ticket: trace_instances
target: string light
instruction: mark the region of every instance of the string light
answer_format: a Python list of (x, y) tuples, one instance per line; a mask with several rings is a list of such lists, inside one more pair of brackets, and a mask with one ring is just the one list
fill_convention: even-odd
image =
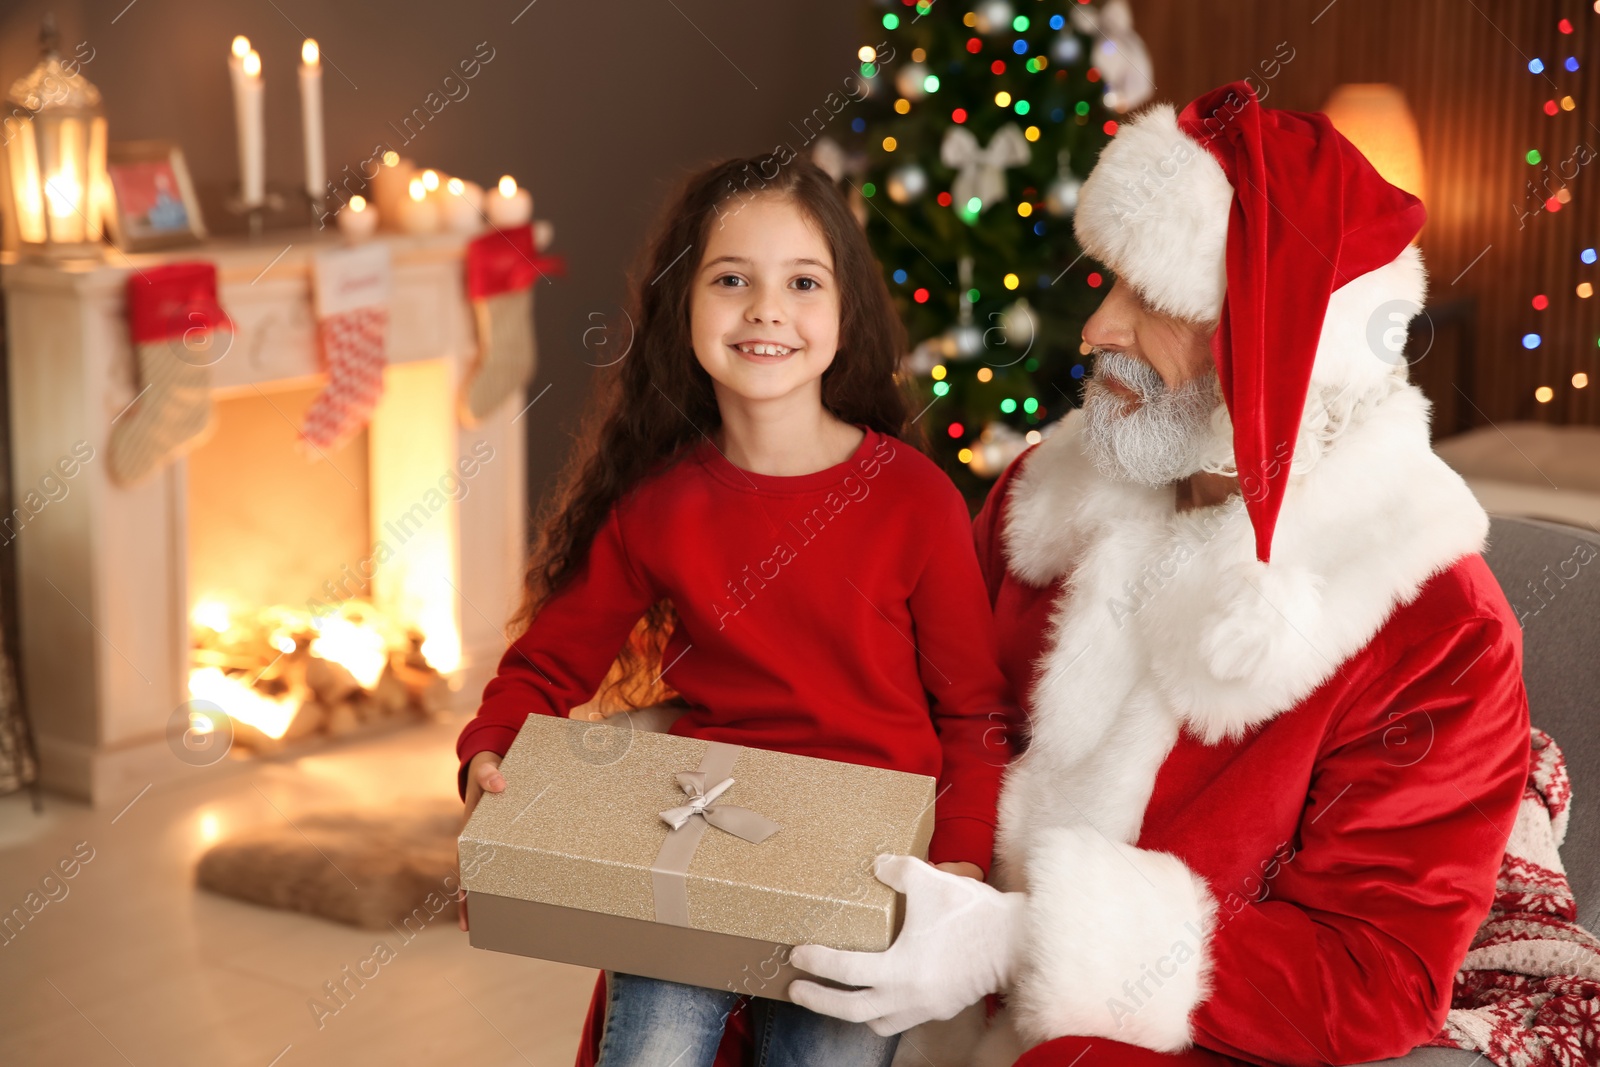
[(961, 423), (954, 422), (948, 425), (947, 432), (952, 439), (959, 439), (965, 435), (965, 429)]
[(1550, 402), (1553, 398), (1554, 393), (1552, 388), (1548, 386), (1539, 386), (1535, 392), (1535, 399), (1541, 404)]
[(1040, 443), (1043, 439), (1042, 434), (1036, 430), (1030, 430), (1025, 436), (1026, 444), (1033, 445)]
[(1025, 218), (1031, 216), (1033, 208), (1030, 203), (1025, 201), (1017, 205), (1017, 214), (1021, 217)]
[(1549, 306), (1549, 298), (1544, 294), (1538, 294), (1532, 298), (1532, 305), (1535, 310), (1543, 311)]
[(1008, 397), (1001, 401), (999, 407), (1002, 412), (1008, 414), (1016, 412), (1018, 405), (1016, 400)]
[(876, 51), (874, 47), (870, 45), (864, 45), (858, 51), (858, 58), (864, 63), (874, 63), (877, 57)]
[(1017, 274), (1009, 272), (1004, 277), (1003, 282), (1007, 290), (1015, 290), (1021, 282)]
[(1572, 377), (1571, 382), (1574, 388), (1580, 389), (1584, 388), (1588, 385), (1589, 381), (1588, 375), (1583, 372), (1577, 372)]
[(914, 301), (919, 304), (926, 304), (929, 298), (929, 291), (925, 288), (919, 288), (914, 291), (913, 296)]
[(1012, 98), (1009, 92), (1002, 90), (995, 94), (994, 101), (999, 107), (1006, 107), (1010, 105)]
[(1102, 275), (1098, 272), (1090, 272), (1086, 280), (1088, 285), (1092, 288), (1099, 288), (1103, 281)]
[(1582, 299), (1587, 299), (1593, 295), (1593, 287), (1590, 282), (1585, 281), (1578, 285), (1576, 291), (1577, 296)]
[(1580, 260), (1585, 264), (1594, 264), (1600, 256), (1595, 248), (1591, 247), (1583, 249), (1580, 253)]
[(1528, 333), (1523, 336), (1522, 343), (1524, 348), (1530, 350), (1538, 348), (1541, 343), (1541, 338), (1539, 334), (1535, 333)]
[(892, 152), (896, 150), (897, 146), (897, 139), (891, 136), (883, 138), (882, 144), (883, 148), (886, 152)]
[(934, 366), (930, 372), (931, 377), (937, 381), (945, 379), (948, 371), (944, 365), (940, 364)]
[(942, 397), (948, 394), (950, 389), (950, 385), (948, 381), (936, 381), (931, 389), (936, 397)]
[(904, 284), (908, 277), (907, 272), (903, 269), (896, 269), (893, 273), (893, 278), (897, 284)]
[(1542, 159), (1540, 152), (1536, 149), (1532, 149), (1527, 152), (1525, 159), (1529, 165), (1536, 165), (1540, 163)]
[(1041, 131), (1038, 126), (1028, 126), (1024, 132), (1025, 139), (1031, 142), (1036, 142), (1040, 139)]
[(976, 373), (976, 377), (979, 382), (988, 382), (992, 380), (994, 376), (992, 368), (987, 367), (981, 367)]
[(957, 453), (957, 458), (960, 463), (965, 464), (970, 464), (974, 456), (970, 448), (963, 448)]
[(894, 109), (897, 113), (903, 115), (908, 114), (911, 109), (911, 105), (909, 99), (901, 98), (895, 102)]

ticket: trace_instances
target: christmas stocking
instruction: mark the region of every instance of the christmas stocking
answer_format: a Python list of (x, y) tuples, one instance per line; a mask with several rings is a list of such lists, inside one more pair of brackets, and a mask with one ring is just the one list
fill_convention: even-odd
[(559, 258), (535, 254), (531, 223), (504, 230), (494, 230), (470, 243), (467, 250), (467, 283), (476, 318), (479, 347), (478, 359), (463, 384), (458, 403), (460, 421), (466, 426), (475, 426), (509, 398), (521, 395), (533, 375), (537, 361), (532, 316), (532, 289), (537, 277), (561, 271)]
[(314, 260), (314, 296), (320, 342), (329, 382), (308, 410), (300, 435), (302, 443), (321, 454), (338, 447), (364, 427), (383, 392), (391, 271), (388, 245), (373, 243), (321, 252)]
[(127, 279), (127, 315), (136, 357), (140, 390), (131, 404), (112, 419), (109, 447), (110, 474), (114, 481), (125, 486), (139, 482), (169, 460), (197, 444), (211, 429), (210, 368), (227, 350), (232, 338), (232, 324), (217, 302), (216, 268), (211, 262), (187, 262), (136, 270)]

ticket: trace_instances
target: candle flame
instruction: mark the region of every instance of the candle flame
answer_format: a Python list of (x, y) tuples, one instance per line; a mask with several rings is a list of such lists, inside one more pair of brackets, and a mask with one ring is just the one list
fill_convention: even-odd
[(427, 190), (431, 192), (436, 190), (439, 185), (439, 176), (437, 172), (432, 169), (426, 169), (422, 175), (422, 181)]
[(261, 60), (258, 52), (252, 49), (243, 57), (243, 70), (246, 75), (250, 77), (255, 77), (259, 76), (261, 69)]
[(301, 55), (303, 63), (309, 66), (318, 66), (320, 54), (317, 40), (308, 38), (303, 42)]
[(509, 199), (514, 196), (517, 190), (517, 184), (514, 178), (509, 175), (504, 175), (499, 179), (498, 186), (498, 190), (501, 196)]
[(397, 166), (400, 158), (395, 150), (387, 150), (382, 157), (382, 162), (384, 166), (392, 167)]
[(422, 179), (418, 178), (411, 178), (409, 185), (409, 196), (414, 201), (421, 201), (425, 199), (426, 193)]
[(365, 198), (359, 195), (354, 195), (350, 200), (348, 206), (353, 212), (359, 213), (365, 210), (367, 206), (367, 202)]
[(461, 179), (452, 177), (447, 181), (447, 189), (453, 195), (459, 196), (463, 194), (465, 186)]
[(247, 55), (251, 49), (249, 40), (246, 36), (238, 35), (233, 39), (231, 49), (233, 56), (241, 59)]

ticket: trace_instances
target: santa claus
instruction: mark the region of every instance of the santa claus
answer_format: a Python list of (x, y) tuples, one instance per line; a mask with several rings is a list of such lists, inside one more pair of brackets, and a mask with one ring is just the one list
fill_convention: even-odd
[[(1117, 280), (1083, 332), (1098, 356), (1083, 408), (1015, 462), (994, 488), (976, 526), (1007, 670), (1028, 713), (1024, 752), (1009, 767), (1000, 805), (995, 886), (948, 875), (909, 857), (880, 858), (879, 877), (907, 894), (904, 928), (889, 951), (869, 955), (801, 945), (792, 958), (805, 970), (861, 989), (794, 982), (795, 1002), (904, 1036), (900, 1062), (975, 1062), (1032, 1066), (1156, 1063), (1350, 1064), (1401, 1055), (1438, 1033), (1450, 1003), (1452, 980), (1487, 909), (1529, 765), (1519, 626), (1481, 556), (1489, 523), (1467, 487), (1430, 449), (1427, 400), (1409, 382), (1399, 343), (1424, 297), (1420, 200), (1387, 183), (1323, 115), (1263, 109), (1242, 81), (1207, 94), (1181, 111), (1158, 105), (1121, 127), (1082, 189), (1075, 231)], [(917, 1026), (962, 1015), (975, 1040)], [(1003, 993), (1003, 1010), (983, 1010), (989, 993)]]

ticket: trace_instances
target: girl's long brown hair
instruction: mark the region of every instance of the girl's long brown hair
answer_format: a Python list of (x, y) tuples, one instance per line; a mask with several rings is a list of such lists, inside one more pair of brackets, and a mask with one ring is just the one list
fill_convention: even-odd
[[(593, 540), (612, 508), (647, 476), (675, 460), (722, 424), (710, 378), (696, 359), (691, 341), (690, 298), (710, 227), (755, 196), (786, 196), (818, 227), (830, 247), (840, 299), (840, 328), (837, 354), (821, 380), (823, 406), (836, 417), (923, 446), (910, 423), (908, 394), (896, 371), (905, 347), (905, 331), (895, 312), (882, 272), (842, 193), (825, 172), (806, 159), (794, 159), (766, 178), (777, 161), (771, 156), (728, 160), (690, 175), (663, 211), (652, 237), (630, 276), (630, 320), (634, 324), (633, 347), (616, 365), (599, 370), (580, 434), (557, 488), (541, 510), (539, 535), (526, 572), (523, 599), (511, 623), (512, 637), (523, 634), (544, 602), (585, 565)], [(661, 651), (675, 621), (670, 602), (662, 600), (644, 615), (610, 671), (599, 695), (614, 707), (640, 707), (673, 695), (657, 680)]]

